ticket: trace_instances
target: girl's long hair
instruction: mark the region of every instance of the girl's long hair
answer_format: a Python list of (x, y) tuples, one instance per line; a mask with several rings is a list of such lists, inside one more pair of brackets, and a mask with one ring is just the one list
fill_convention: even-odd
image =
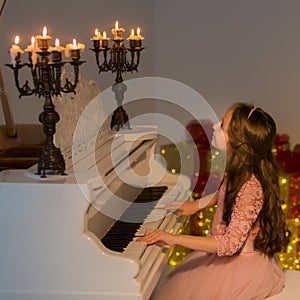
[(250, 105), (242, 103), (238, 103), (231, 107), (232, 114), (228, 129), (228, 140), (227, 161), (226, 174), (228, 183), (225, 198), (223, 217), (224, 221), (229, 224), (232, 212), (238, 192), (246, 181), (254, 174), (259, 181), (262, 187), (264, 197), (262, 209), (258, 217), (260, 230), (254, 241), (254, 247), (270, 257), (277, 253), (285, 250), (290, 240), (290, 232), (287, 228), (284, 214), (281, 207), (282, 203), (279, 193), (278, 172), (278, 168), (272, 152), (272, 148), (276, 132), (276, 125), (272, 117), (260, 108), (254, 108)]

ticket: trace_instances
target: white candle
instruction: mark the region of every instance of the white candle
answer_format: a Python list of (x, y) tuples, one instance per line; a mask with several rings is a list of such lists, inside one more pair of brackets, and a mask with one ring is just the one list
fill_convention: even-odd
[(15, 68), (16, 61), (16, 57), (17, 57), (19, 53), (24, 53), (24, 52), (19, 46), (20, 38), (18, 34), (15, 38), (14, 43), (10, 49), (11, 62)]
[(51, 39), (51, 35), (50, 37), (47, 33), (47, 28), (48, 27), (44, 26), (42, 31), (42, 35), (38, 35), (35, 37), (38, 41), (40, 39), (47, 40)]
[(100, 32), (98, 28), (96, 28), (94, 32), (94, 37), (89, 40), (100, 40), (102, 37)]
[(129, 40), (136, 40), (136, 35), (135, 37), (134, 29), (131, 29), (131, 31), (130, 36), (126, 39)]
[(141, 30), (139, 26), (137, 29), (137, 39), (140, 40), (144, 40), (144, 38), (141, 34)]
[(124, 28), (119, 28), (119, 23), (117, 20), (115, 23), (115, 29), (114, 27), (111, 31), (114, 35), (114, 39), (122, 39), (122, 32), (126, 31), (125, 30)]
[(42, 50), (37, 46), (35, 37), (33, 35), (31, 38), (31, 44), (27, 46), (28, 47), (24, 50), (27, 52), (31, 52), (31, 56), (28, 57), (30, 57), (33, 64), (33, 65), (37, 64), (38, 60), (38, 57), (37, 52), (41, 52)]
[(27, 46), (27, 48), (23, 51), (28, 52), (32, 52), (35, 46), (35, 38), (33, 35), (31, 38), (31, 44)]
[(47, 28), (48, 27), (44, 26), (42, 31), (42, 35), (38, 35), (35, 37), (38, 42), (38, 46), (43, 50), (47, 50), (48, 48), (48, 40), (52, 39), (51, 38), (51, 36), (47, 35)]
[(62, 51), (66, 49), (60, 45), (60, 42), (58, 38), (56, 38), (55, 41), (55, 47), (49, 47), (48, 51), (50, 52), (55, 51), (61, 52)]
[[(65, 48), (65, 56), (68, 57), (70, 56), (69, 51), (70, 51), (83, 50), (85, 49), (85, 45), (83, 43), (79, 43), (75, 40), (77, 39), (73, 39), (72, 44), (67, 44)], [(78, 55), (79, 55), (79, 51), (78, 51)]]

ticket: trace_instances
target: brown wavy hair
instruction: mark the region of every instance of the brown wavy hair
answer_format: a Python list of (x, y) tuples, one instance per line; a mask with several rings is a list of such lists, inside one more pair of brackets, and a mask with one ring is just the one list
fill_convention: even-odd
[(254, 247), (270, 257), (278, 252), (285, 251), (290, 239), (290, 232), (287, 228), (284, 214), (281, 206), (284, 202), (280, 200), (279, 192), (278, 173), (278, 167), (272, 152), (272, 148), (276, 132), (276, 125), (271, 116), (260, 108), (255, 108), (251, 105), (243, 103), (237, 103), (231, 107), (232, 114), (228, 126), (228, 134), (226, 176), (228, 183), (225, 198), (223, 217), (224, 221), (229, 224), (232, 212), (238, 192), (246, 181), (254, 174), (259, 181), (262, 187), (264, 196), (263, 205), (258, 218), (260, 229), (258, 234), (254, 241)]

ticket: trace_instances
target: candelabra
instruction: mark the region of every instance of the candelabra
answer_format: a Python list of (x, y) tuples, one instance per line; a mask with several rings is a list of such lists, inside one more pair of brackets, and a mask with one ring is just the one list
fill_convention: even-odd
[[(122, 101), (126, 90), (126, 86), (123, 83), (122, 73), (137, 71), (140, 61), (140, 53), (144, 48), (142, 44), (143, 37), (140, 32), (140, 27), (137, 28), (137, 34), (135, 35), (134, 29), (131, 29), (131, 34), (127, 39), (129, 42), (129, 47), (125, 47), (122, 34), (125, 30), (119, 27), (118, 21), (115, 22), (115, 27), (111, 30), (114, 36), (113, 39), (113, 45), (109, 48), (109, 36), (108, 38), (105, 30), (102, 36), (98, 29), (95, 30), (95, 35), (92, 39), (94, 48), (90, 48), (95, 54), (97, 64), (99, 72), (116, 72), (115, 83), (112, 88), (115, 93), (118, 107), (113, 113), (111, 121), (111, 129), (119, 130), (121, 128), (130, 128), (129, 119), (122, 105)], [(100, 60), (100, 53), (104, 54)], [(127, 53), (131, 54), (127, 57)]]
[[(60, 119), (59, 114), (55, 111), (55, 107), (52, 101), (52, 96), (58, 96), (62, 93), (75, 93), (75, 89), (77, 85), (79, 76), (79, 66), (85, 62), (80, 60), (80, 50), (84, 49), (84, 45), (73, 40), (73, 44), (67, 44), (65, 48), (60, 46), (57, 38), (55, 42), (55, 47), (49, 46), (48, 42), (51, 38), (47, 33), (47, 28), (43, 27), (43, 36), (39, 35), (31, 38), (31, 44), (25, 50), (28, 54), (28, 62), (24, 63), (21, 62), (21, 53), (25, 53), (19, 46), (19, 36), (16, 36), (15, 43), (10, 49), (11, 59), (11, 64), (5, 64), (13, 70), (14, 76), (15, 84), (19, 92), (19, 97), (34, 95), (45, 98), (43, 111), (39, 116), (39, 120), (43, 125), (43, 131), (46, 137), (46, 143), (38, 162), (38, 166), (37, 175), (41, 175), (42, 178), (46, 177), (46, 171), (56, 174), (65, 175), (65, 162), (60, 150), (55, 145), (53, 140), (56, 129), (56, 124)], [(31, 71), (33, 86), (31, 88), (27, 79), (23, 85), (20, 85), (19, 78), (19, 72), (25, 66), (29, 67)], [(64, 83), (61, 82), (62, 67), (66, 64), (73, 66), (74, 74), (74, 78), (71, 82), (67, 77)], [(62, 61), (62, 51), (66, 50), (66, 57), (71, 51), (71, 60)], [(48, 58), (52, 53), (52, 61)]]

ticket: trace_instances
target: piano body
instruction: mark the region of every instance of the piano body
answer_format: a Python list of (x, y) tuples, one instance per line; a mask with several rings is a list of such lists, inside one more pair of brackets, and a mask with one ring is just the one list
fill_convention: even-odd
[(160, 208), (169, 201), (186, 199), (190, 197), (190, 180), (183, 175), (169, 173), (155, 157), (155, 148), (158, 136), (154, 127), (141, 127), (128, 130), (122, 130), (117, 133), (106, 133), (91, 139), (91, 146), (86, 143), (64, 148), (68, 176), (50, 175), (43, 179), (36, 175), (36, 166), (26, 170), (5, 170), (0, 173), (0, 235), (1, 239), (0, 262), (0, 299), (36, 300), (101, 299), (105, 300), (116, 299), (148, 299), (156, 285), (168, 259), (166, 253), (169, 249), (162, 245), (147, 245), (135, 241), (135, 236), (142, 234), (148, 229), (160, 228), (176, 234), (186, 221)]

